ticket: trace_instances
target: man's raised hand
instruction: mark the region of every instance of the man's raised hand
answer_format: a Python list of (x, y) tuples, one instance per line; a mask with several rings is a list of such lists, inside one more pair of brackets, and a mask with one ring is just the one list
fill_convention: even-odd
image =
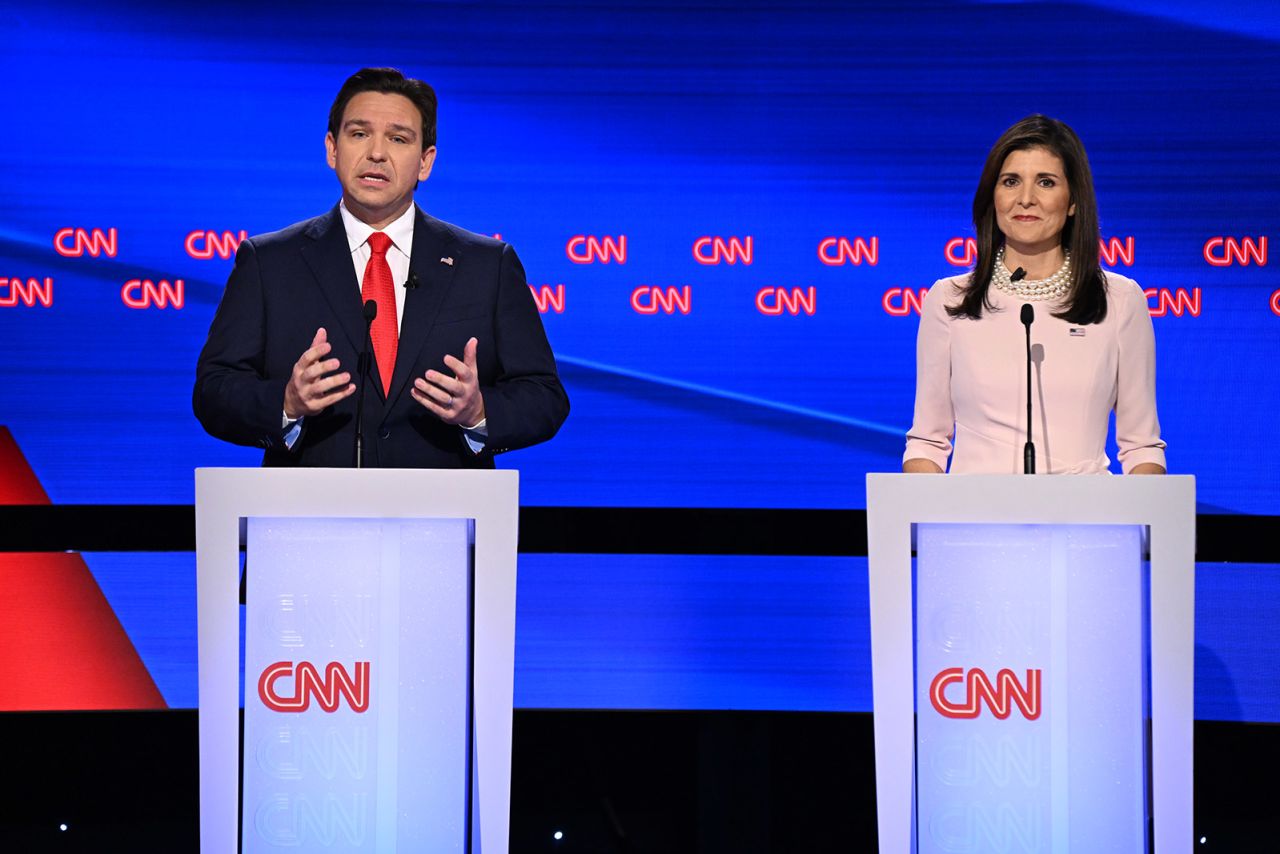
[(340, 360), (323, 358), (331, 351), (325, 328), (318, 328), (310, 346), (294, 365), (290, 379), (285, 390), (283, 409), (286, 416), (291, 420), (306, 416), (313, 416), (354, 393), (355, 388), (349, 372), (334, 373), (340, 369)]

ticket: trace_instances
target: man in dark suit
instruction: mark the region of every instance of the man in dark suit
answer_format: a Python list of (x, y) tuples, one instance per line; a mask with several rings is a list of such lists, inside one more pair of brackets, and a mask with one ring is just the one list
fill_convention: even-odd
[[(568, 414), (568, 401), (520, 262), (510, 246), (427, 216), (413, 204), (417, 183), (428, 178), (435, 158), (436, 100), (430, 86), (391, 69), (364, 69), (346, 80), (331, 109), (326, 144), (328, 162), (342, 185), (342, 201), (326, 215), (243, 241), (198, 363), (192, 407), (208, 433), (234, 443), (264, 448), (264, 465), (352, 466), (358, 395), (363, 395), (363, 465), (376, 467), (491, 468), (493, 454), (550, 439)], [(368, 323), (373, 344), (366, 379), (357, 370)]]

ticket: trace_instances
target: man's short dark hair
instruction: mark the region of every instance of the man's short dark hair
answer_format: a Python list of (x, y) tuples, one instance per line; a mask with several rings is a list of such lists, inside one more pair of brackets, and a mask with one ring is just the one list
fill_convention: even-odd
[(436, 144), (436, 125), (437, 99), (434, 90), (425, 82), (407, 77), (396, 68), (365, 68), (355, 73), (344, 82), (331, 107), (328, 123), (328, 132), (336, 138), (339, 134), (346, 106), (354, 96), (363, 92), (375, 92), (401, 95), (409, 99), (421, 114), (422, 122), (421, 144), (423, 152)]

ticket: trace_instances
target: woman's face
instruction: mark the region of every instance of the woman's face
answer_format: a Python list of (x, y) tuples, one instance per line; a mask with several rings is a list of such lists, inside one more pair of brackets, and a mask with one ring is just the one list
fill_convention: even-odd
[(1043, 147), (1010, 152), (1002, 166), (994, 192), (994, 203), (998, 228), (1005, 234), (1007, 245), (1022, 254), (1032, 254), (1045, 251), (1059, 245), (1066, 221), (1075, 211), (1061, 158)]

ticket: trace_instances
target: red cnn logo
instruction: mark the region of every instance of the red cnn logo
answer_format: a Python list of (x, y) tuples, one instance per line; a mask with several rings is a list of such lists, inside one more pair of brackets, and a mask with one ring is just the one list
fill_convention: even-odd
[(1248, 237), (1239, 238), (1218, 236), (1209, 239), (1204, 245), (1203, 254), (1205, 261), (1213, 267), (1226, 267), (1235, 264), (1246, 266), (1252, 262), (1260, 266), (1267, 265), (1268, 239), (1264, 236), (1256, 238)]
[(211, 259), (216, 255), (224, 260), (234, 256), (240, 243), (248, 237), (246, 230), (240, 230), (238, 234), (228, 231), (219, 232), (204, 230), (194, 230), (187, 235), (184, 242), (184, 248), (190, 257), (203, 260)]
[(0, 277), (0, 307), (14, 307), (21, 304), (28, 307), (34, 307), (37, 303), (46, 308), (53, 307), (53, 277), (45, 277), (42, 281), (35, 278), (28, 278), (25, 282), (20, 278), (10, 278)]
[(1275, 315), (1280, 316), (1280, 290), (1276, 290), (1271, 296), (1270, 303), (1271, 310)]
[[(954, 237), (944, 245), (944, 258), (949, 265), (960, 267), (968, 267), (975, 263), (977, 256), (977, 243), (975, 238)], [(961, 250), (960, 254), (956, 253)]]
[(756, 309), (761, 313), (770, 316), (778, 316), (784, 313), (798, 315), (801, 311), (810, 316), (816, 314), (816, 287), (811, 286), (806, 289), (797, 288), (765, 287), (758, 291), (755, 300)]
[(565, 308), (565, 287), (562, 283), (554, 286), (543, 284), (538, 289), (530, 284), (530, 290), (539, 312), (544, 314), (551, 310), (557, 313), (563, 313)]
[(157, 283), (147, 279), (132, 279), (123, 285), (121, 291), (122, 302), (131, 309), (145, 309), (153, 307), (163, 309), (170, 307), (181, 310), (184, 306), (184, 280), (176, 279), (171, 283), (165, 279)]
[[(1035, 720), (1040, 716), (1042, 695), (1041, 684), (1042, 671), (1038, 669), (1027, 669), (1025, 687), (1019, 683), (1012, 670), (1005, 668), (997, 672), (995, 686), (981, 668), (971, 668), (966, 675), (962, 667), (946, 668), (935, 676), (931, 683), (929, 692), (931, 704), (944, 717), (956, 719), (970, 719), (979, 717), (982, 701), (999, 720), (1008, 719), (1015, 704), (1027, 720)], [(962, 683), (965, 687), (965, 700), (960, 703), (953, 702), (946, 697), (946, 688), (953, 683)]]
[(1122, 262), (1125, 266), (1133, 266), (1135, 257), (1135, 240), (1133, 236), (1127, 236), (1122, 240), (1116, 237), (1112, 237), (1105, 240), (1100, 239), (1099, 244), (1100, 257), (1103, 264), (1113, 267)]
[(100, 229), (87, 230), (82, 228), (67, 228), (59, 229), (55, 234), (53, 242), (55, 250), (64, 257), (80, 257), (86, 254), (96, 258), (104, 253), (107, 257), (115, 257), (117, 253), (117, 229), (113, 227), (104, 232)]
[(577, 235), (569, 239), (566, 245), (566, 252), (568, 259), (577, 264), (602, 263), (610, 263), (613, 259), (619, 264), (625, 264), (627, 255), (626, 236), (622, 234), (616, 238), (609, 236), (598, 238), (594, 236)]
[(920, 288), (914, 291), (908, 288), (891, 288), (886, 291), (882, 298), (882, 307), (886, 313), (893, 316), (904, 317), (913, 313), (917, 315), (921, 313), (923, 301), (928, 292), (929, 288)]
[(745, 265), (751, 265), (753, 261), (753, 236), (747, 236), (741, 240), (737, 237), (730, 237), (728, 241), (718, 236), (702, 236), (694, 242), (692, 248), (693, 257), (701, 265), (715, 265), (723, 263), (737, 264), (739, 260)]
[[(1185, 289), (1179, 288), (1174, 291), (1164, 288), (1157, 289), (1153, 288), (1145, 289), (1144, 294), (1148, 300), (1149, 306), (1149, 312), (1152, 317), (1163, 317), (1171, 313), (1175, 316), (1180, 317), (1187, 313), (1194, 317), (1199, 317), (1201, 313), (1201, 289), (1197, 287), (1192, 289), (1190, 293)], [(1157, 299), (1156, 306), (1151, 306), (1150, 301), (1153, 297)]]
[[(313, 696), (323, 711), (331, 713), (337, 710), (340, 697), (345, 697), (348, 706), (357, 714), (368, 710), (370, 698), (370, 661), (356, 661), (354, 679), (340, 663), (332, 662), (326, 666), (324, 678), (312, 663), (304, 661), (295, 666), (292, 662), (282, 661), (270, 665), (262, 672), (258, 684), (258, 693), (263, 704), (274, 711), (290, 713), (308, 710)], [(280, 678), (292, 677), (293, 695), (286, 697), (278, 693), (275, 687)]]
[(818, 244), (817, 253), (820, 261), (826, 266), (838, 266), (848, 264), (861, 265), (864, 261), (873, 266), (878, 265), (878, 237), (874, 236), (868, 241), (861, 237), (854, 238), (852, 242), (846, 238), (832, 236), (824, 239)]
[(642, 286), (633, 289), (630, 299), (631, 308), (638, 313), (646, 315), (656, 314), (661, 311), (670, 315), (676, 311), (686, 315), (691, 312), (691, 287), (686, 285), (681, 288), (672, 287)]

